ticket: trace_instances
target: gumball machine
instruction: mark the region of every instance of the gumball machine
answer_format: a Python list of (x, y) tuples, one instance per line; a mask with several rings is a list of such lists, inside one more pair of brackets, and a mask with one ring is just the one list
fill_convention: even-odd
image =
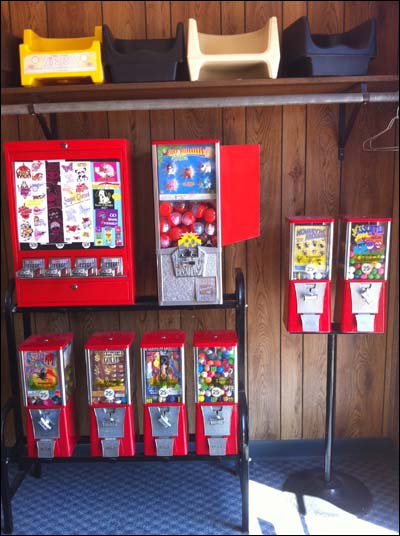
[(124, 456), (133, 456), (135, 452), (135, 435), (130, 376), (132, 347), (135, 336), (134, 332), (98, 332), (93, 334), (85, 344), (86, 365), (88, 386), (88, 394), (90, 413), (91, 445), (91, 456), (115, 457)]
[(334, 219), (330, 218), (310, 217), (292, 217), (287, 219), (290, 229), (290, 251), (288, 296), (286, 317), (287, 321), (287, 331), (292, 332), (331, 332), (331, 283)]
[(58, 334), (41, 334), (31, 335), (18, 347), (19, 353), (23, 395), (26, 418), (26, 428), (28, 456), (42, 458), (67, 457), (71, 456), (78, 440), (75, 421), (74, 398), (75, 381), (72, 350), (73, 338), (73, 333), (60, 333)]
[(158, 272), (158, 293), (160, 305), (198, 304), (204, 303), (217, 304), (223, 301), (222, 276), (222, 246), (258, 236), (260, 231), (259, 186), (260, 166), (258, 145), (220, 146), (219, 140), (190, 140), (186, 141), (153, 141), (154, 204), (155, 208), (157, 264)]
[(391, 218), (367, 218), (341, 217), (340, 222), (340, 253), (336, 311), (339, 317), (340, 332), (349, 332), (384, 333), (386, 328), (386, 287), (388, 270)]
[(160, 456), (187, 455), (188, 451), (188, 438), (184, 383), (184, 346), (186, 337), (184, 331), (176, 330), (164, 330), (144, 333), (141, 343), (142, 371), (142, 387), (144, 407), (144, 454)]
[(195, 331), (193, 341), (195, 364), (196, 434), (196, 453), (200, 455), (212, 455), (221, 456), (238, 453), (238, 387), (237, 354), (238, 339), (235, 330), (211, 330), (207, 331)]

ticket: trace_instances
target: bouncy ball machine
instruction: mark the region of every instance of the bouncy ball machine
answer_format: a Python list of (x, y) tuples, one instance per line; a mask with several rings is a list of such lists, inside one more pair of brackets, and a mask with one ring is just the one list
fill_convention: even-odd
[(184, 347), (186, 336), (184, 331), (178, 330), (161, 330), (143, 334), (141, 342), (142, 376), (142, 388), (144, 408), (144, 454), (160, 456), (187, 455), (188, 448), (187, 414), (185, 400), (185, 392)]
[(92, 456), (114, 457), (125, 456), (133, 456), (135, 452), (135, 440), (134, 417), (132, 404), (131, 381), (130, 375), (132, 347), (135, 336), (134, 332), (114, 332), (96, 332), (88, 340), (85, 345), (89, 408), (90, 413), (91, 447)]
[(334, 218), (312, 217), (290, 217), (287, 219), (290, 229), (288, 297), (286, 319), (288, 332), (304, 332), (325, 333), (331, 331), (331, 285)]
[(260, 231), (260, 158), (258, 145), (221, 146), (219, 140), (213, 139), (173, 140), (152, 142), (158, 288), (159, 305), (212, 304), (221, 304), (223, 299), (222, 276), (222, 246), (258, 236)]
[(196, 454), (222, 456), (238, 453), (238, 361), (237, 353), (238, 339), (235, 330), (199, 330), (194, 332), (193, 344), (195, 363), (195, 373), (196, 431)]
[(67, 457), (71, 456), (77, 443), (77, 433), (75, 420), (74, 399), (75, 380), (72, 349), (73, 343), (73, 333), (68, 333), (50, 334), (35, 334), (28, 337), (18, 348), (19, 353), (23, 395), (25, 409), (28, 456), (42, 458)]
[(337, 296), (340, 332), (384, 333), (386, 328), (386, 290), (388, 273), (391, 218), (367, 217), (352, 217), (342, 216), (340, 220), (340, 249), (338, 287)]

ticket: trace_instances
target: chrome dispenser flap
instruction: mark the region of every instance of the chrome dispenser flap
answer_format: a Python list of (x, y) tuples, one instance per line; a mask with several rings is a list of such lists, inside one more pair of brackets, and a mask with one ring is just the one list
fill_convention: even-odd
[(316, 314), (302, 314), (301, 317), (302, 326), (302, 330), (305, 332), (319, 332), (320, 328), (319, 329), (320, 319), (320, 315)]
[(309, 283), (295, 283), (297, 306), (297, 311), (300, 315), (302, 313), (319, 314), (323, 313), (324, 301), (325, 293), (327, 284), (324, 282), (317, 282), (313, 281)]
[(124, 437), (124, 427), (125, 407), (99, 407), (94, 409), (96, 419), (99, 439), (100, 438), (112, 439)]
[(120, 440), (118, 439), (103, 439), (101, 440), (102, 448), (102, 453), (103, 457), (118, 457), (119, 455)]
[(350, 284), (352, 304), (352, 311), (354, 314), (359, 313), (377, 314), (379, 310), (379, 303), (382, 286), (382, 282), (371, 283), (351, 282)]
[(149, 406), (148, 408), (151, 420), (152, 434), (153, 437), (172, 437), (178, 435), (178, 423), (180, 408), (179, 406)]
[(38, 457), (41, 458), (53, 458), (54, 456), (55, 442), (53, 439), (41, 439), (37, 441), (37, 445)]
[(218, 406), (219, 405), (205, 406), (201, 405), (204, 426), (205, 436), (229, 436), (230, 434), (232, 413), (233, 407), (228, 405)]
[(225, 437), (210, 437), (208, 438), (209, 450), (209, 454), (212, 456), (222, 456), (226, 455), (226, 446), (227, 438)]
[(357, 314), (355, 315), (357, 327), (357, 331), (360, 332), (374, 332), (375, 330), (375, 316), (374, 314), (370, 314), (366, 313), (368, 314)]
[(33, 427), (34, 439), (58, 439), (60, 436), (59, 424), (60, 416), (60, 408), (53, 408), (51, 409), (31, 409), (29, 410), (31, 417)]
[(173, 454), (174, 438), (157, 438), (155, 439), (156, 449), (156, 455), (159, 456), (172, 456)]

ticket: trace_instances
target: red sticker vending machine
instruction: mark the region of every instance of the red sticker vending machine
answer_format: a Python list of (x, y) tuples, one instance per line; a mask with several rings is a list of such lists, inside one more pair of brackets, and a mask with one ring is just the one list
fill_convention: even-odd
[(220, 141), (213, 139), (201, 140), (153, 141), (153, 163), (157, 266), (158, 274), (158, 293), (160, 305), (199, 304), (205, 303), (216, 304), (223, 302), (222, 278), (222, 246), (259, 236), (260, 230), (260, 158), (258, 145), (220, 146)]
[(160, 456), (185, 455), (188, 453), (188, 441), (187, 418), (185, 399), (184, 345), (186, 337), (184, 331), (176, 330), (163, 330), (159, 331), (148, 332), (143, 335), (141, 343), (142, 373), (142, 387), (144, 407), (144, 454)]
[(23, 395), (26, 417), (27, 448), (29, 457), (47, 458), (71, 456), (78, 440), (75, 420), (74, 399), (75, 380), (72, 349), (73, 341), (73, 333), (61, 333), (57, 334), (36, 334), (29, 337), (18, 347), (19, 353)]
[(16, 283), (16, 300), (19, 307), (130, 304), (134, 303), (134, 270), (132, 218), (133, 212), (131, 185), (131, 149), (128, 140), (113, 139), (109, 140), (85, 140), (10, 142), (4, 143), (11, 224), (11, 233)]
[(355, 332), (384, 333), (386, 328), (386, 285), (388, 272), (391, 218), (357, 217), (341, 217), (340, 222), (340, 247), (339, 270), (336, 310), (339, 316), (340, 332)]
[(132, 347), (135, 336), (134, 332), (120, 332), (98, 332), (93, 334), (86, 343), (85, 347), (88, 393), (90, 417), (91, 441), (91, 456), (115, 457), (124, 456), (133, 456), (135, 452), (135, 433), (131, 386), (131, 361)]
[(196, 408), (196, 453), (200, 455), (212, 455), (221, 456), (233, 454), (238, 454), (238, 386), (237, 353), (238, 339), (235, 330), (211, 330), (207, 331), (195, 331), (193, 341), (195, 364), (195, 380), (196, 392), (195, 396)]
[(291, 217), (287, 219), (290, 229), (289, 262), (289, 279), (287, 309), (287, 331), (292, 332), (309, 332), (322, 333), (331, 331), (331, 283), (334, 219), (318, 217)]

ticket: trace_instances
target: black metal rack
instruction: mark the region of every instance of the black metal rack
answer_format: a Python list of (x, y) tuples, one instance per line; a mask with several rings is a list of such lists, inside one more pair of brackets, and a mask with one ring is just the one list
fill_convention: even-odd
[[(67, 313), (90, 311), (96, 312), (107, 311), (153, 311), (170, 309), (177, 310), (211, 309), (235, 309), (235, 325), (238, 337), (239, 446), (239, 454), (216, 458), (221, 461), (226, 458), (236, 463), (237, 471), (240, 481), (242, 501), (242, 532), (249, 532), (249, 454), (248, 409), (245, 388), (245, 362), (246, 358), (245, 345), (245, 314), (246, 310), (244, 278), (241, 269), (235, 268), (235, 293), (224, 295), (223, 303), (215, 305), (177, 306), (160, 306), (156, 297), (137, 297), (135, 305), (115, 306), (99, 306), (41, 307), (19, 308), (14, 299), (14, 280), (11, 281), (5, 297), (5, 315), (10, 378), (11, 396), (1, 411), (1, 495), (4, 517), (4, 533), (13, 533), (12, 499), (29, 470), (38, 479), (41, 475), (41, 463), (110, 462), (110, 458), (90, 457), (90, 446), (88, 438), (81, 438), (72, 457), (47, 459), (29, 458), (26, 453), (26, 439), (23, 432), (16, 338), (14, 320), (16, 314), (22, 314), (24, 338), (31, 334), (31, 314), (41, 312), (52, 312)], [(190, 435), (189, 452), (187, 456), (170, 456), (166, 457), (144, 456), (139, 437), (138, 453), (131, 457), (112, 458), (112, 461), (119, 462), (154, 461), (215, 460), (215, 457), (197, 455), (193, 449), (194, 435)], [(6, 420), (13, 410), (14, 416), (15, 443), (11, 446), (6, 447), (4, 438)], [(10, 481), (9, 466), (10, 461), (18, 464), (18, 471), (15, 477)]]

